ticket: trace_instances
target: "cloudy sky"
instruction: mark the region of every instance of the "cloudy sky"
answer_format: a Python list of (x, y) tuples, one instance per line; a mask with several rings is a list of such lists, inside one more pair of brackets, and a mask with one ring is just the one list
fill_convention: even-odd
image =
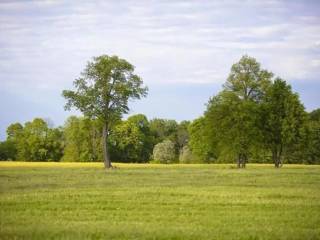
[(34, 1), (0, 0), (0, 139), (4, 139), (6, 127), (13, 122), (24, 122), (39, 116), (51, 120), (55, 126), (63, 124), (66, 117), (76, 112), (64, 112), (63, 107), (65, 102), (61, 95), (61, 90), (72, 88), (72, 82), (80, 73), (89, 59), (102, 54), (117, 55), (126, 59), (136, 66), (136, 70), (149, 88), (149, 96), (145, 99), (131, 104), (131, 114), (140, 113), (146, 114), (149, 118), (158, 117), (175, 119), (179, 121), (185, 119), (191, 120), (201, 115), (210, 96), (216, 94), (225, 80), (232, 64), (245, 54), (255, 57), (267, 69), (288, 81), (299, 94), (308, 112), (320, 106), (320, 1), (296, 0), (281, 1), (275, 0), (257, 1), (253, 0), (233, 1), (160, 1), (127, 0), (107, 1), (48, 1), (44, 0)]

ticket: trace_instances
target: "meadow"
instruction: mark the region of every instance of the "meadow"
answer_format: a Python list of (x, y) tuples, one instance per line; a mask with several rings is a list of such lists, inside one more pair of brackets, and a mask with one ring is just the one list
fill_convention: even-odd
[(234, 165), (222, 164), (175, 165), (145, 164), (115, 164), (118, 168), (106, 171), (103, 168), (103, 163), (39, 163), (17, 162), (0, 162), (0, 239), (7, 239), (320, 239), (320, 166), (286, 165), (281, 169), (276, 169), (271, 165), (248, 164), (246, 169), (236, 169)]

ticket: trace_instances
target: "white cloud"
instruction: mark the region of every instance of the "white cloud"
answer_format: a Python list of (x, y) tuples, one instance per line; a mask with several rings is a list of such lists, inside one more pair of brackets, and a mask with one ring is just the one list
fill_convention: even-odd
[(311, 66), (316, 68), (320, 68), (320, 59), (313, 59), (311, 62)]
[(200, 82), (223, 83), (232, 64), (242, 55), (247, 53), (256, 57), (271, 70), (282, 76), (289, 78), (310, 78), (319, 72), (317, 62), (319, 51), (320, 32), (319, 17), (296, 12), (297, 18), (292, 18), (289, 5), (287, 6), (281, 1), (230, 1), (226, 2), (218, 1), (189, 2), (181, 1), (148, 1), (136, 2), (126, 1), (122, 2), (100, 1), (94, 2), (80, 1), (76, 3), (57, 1), (35, 1), (27, 3), (18, 1), (0, 4), (0, 35), (0, 48), (3, 55), (0, 61), (1, 81), (5, 83), (9, 81), (24, 85), (26, 81), (43, 87), (44, 76), (51, 80), (45, 84), (47, 88), (54, 87), (67, 81), (72, 81), (92, 56), (100, 54), (117, 54), (132, 61), (140, 73), (149, 83)]

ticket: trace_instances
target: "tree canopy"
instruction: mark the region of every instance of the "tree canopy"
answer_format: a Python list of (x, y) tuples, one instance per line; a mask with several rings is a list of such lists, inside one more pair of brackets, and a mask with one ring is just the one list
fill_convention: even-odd
[(64, 90), (63, 95), (67, 100), (66, 109), (69, 110), (73, 107), (80, 110), (84, 115), (92, 119), (96, 119), (102, 122), (103, 128), (103, 147), (105, 167), (109, 168), (112, 166), (110, 161), (107, 141), (110, 130), (117, 121), (121, 118), (123, 114), (128, 113), (129, 109), (128, 104), (129, 99), (139, 99), (146, 96), (148, 88), (143, 85), (143, 81), (138, 75), (134, 74), (134, 66), (125, 60), (115, 56), (102, 55), (98, 57), (94, 57), (93, 61), (89, 61), (86, 67), (79, 78), (74, 81), (75, 90)]
[(148, 118), (142, 114), (128, 116), (129, 110), (128, 104), (130, 100), (139, 99), (146, 96), (147, 90), (140, 77), (134, 73), (134, 67), (125, 60), (114, 56), (103, 55), (90, 60), (79, 78), (74, 81), (74, 90), (64, 90), (63, 95), (67, 101), (65, 108), (70, 109), (74, 107), (82, 112), (84, 116), (70, 116), (62, 127), (55, 127), (40, 117), (24, 123), (13, 123), (7, 127), (7, 140), (0, 142), (0, 160), (39, 161), (103, 161), (106, 168), (112, 167), (110, 159), (117, 162), (206, 163), (227, 163), (236, 162), (238, 167), (245, 167), (247, 162), (274, 163), (276, 167), (281, 167), (283, 163), (320, 164), (320, 109), (307, 113), (297, 94), (292, 89), (289, 83), (263, 68), (256, 59), (245, 55), (237, 62), (231, 66), (230, 73), (221, 91), (213, 95), (208, 101), (203, 115), (192, 121), (184, 121), (178, 122), (172, 119)]

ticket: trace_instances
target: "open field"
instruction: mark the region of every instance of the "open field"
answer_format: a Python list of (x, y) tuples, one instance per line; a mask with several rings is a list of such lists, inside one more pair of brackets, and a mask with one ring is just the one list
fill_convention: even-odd
[(274, 169), (272, 165), (248, 165), (247, 169), (233, 169), (234, 165), (166, 165), (134, 164), (116, 164), (119, 168), (106, 172), (104, 171), (102, 163), (32, 163), (0, 162), (0, 239), (22, 238), (31, 239), (163, 239), (320, 239), (320, 166), (286, 165), (281, 169)]

